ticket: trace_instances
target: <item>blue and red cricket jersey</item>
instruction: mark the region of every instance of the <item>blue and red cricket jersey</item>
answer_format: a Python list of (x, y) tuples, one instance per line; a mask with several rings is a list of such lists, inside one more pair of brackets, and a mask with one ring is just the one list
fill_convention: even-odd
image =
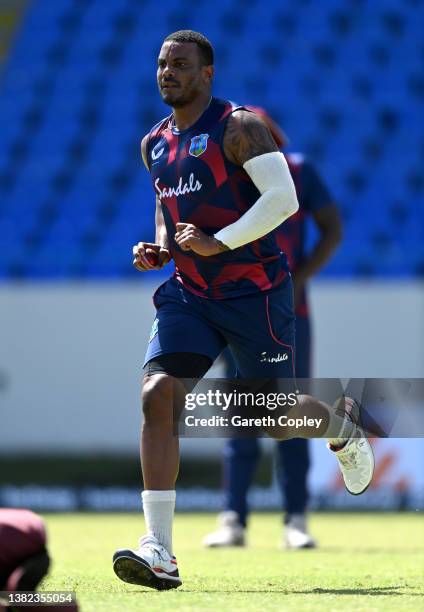
[(199, 296), (216, 300), (238, 297), (270, 290), (279, 286), (288, 273), (287, 261), (278, 243), (274, 232), (239, 248), (208, 257), (204, 257), (192, 252), (183, 251), (174, 240), (177, 222), (192, 223), (210, 236), (238, 219), (261, 197), (259, 192), (244, 169), (228, 160), (224, 154), (223, 139), (227, 119), (238, 107), (231, 102), (212, 98), (211, 103), (196, 123), (186, 130), (178, 131), (173, 122), (173, 115), (168, 116), (151, 130), (147, 144), (147, 158), (154, 189), (160, 201), (166, 226), (170, 250), (176, 266), (175, 276), (185, 288)]

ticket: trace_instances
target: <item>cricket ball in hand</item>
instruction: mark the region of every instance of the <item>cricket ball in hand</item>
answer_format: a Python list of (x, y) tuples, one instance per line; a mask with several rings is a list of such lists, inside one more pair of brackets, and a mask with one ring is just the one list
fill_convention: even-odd
[(155, 266), (159, 265), (158, 264), (158, 253), (152, 249), (147, 248), (146, 251), (145, 256), (150, 265)]

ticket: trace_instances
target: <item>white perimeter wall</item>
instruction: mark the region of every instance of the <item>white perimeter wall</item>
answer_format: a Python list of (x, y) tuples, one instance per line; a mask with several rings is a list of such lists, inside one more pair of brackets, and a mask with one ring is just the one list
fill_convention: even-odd
[[(138, 449), (138, 431), (140, 422), (139, 393), (142, 361), (154, 311), (151, 300), (152, 286), (131, 284), (0, 285), (0, 453), (19, 453), (30, 450), (76, 452), (84, 451), (133, 452)], [(424, 377), (424, 288), (422, 284), (394, 283), (316, 283), (310, 288), (315, 334), (315, 375), (321, 377)], [(187, 440), (184, 444), (185, 452), (216, 452), (222, 441)]]

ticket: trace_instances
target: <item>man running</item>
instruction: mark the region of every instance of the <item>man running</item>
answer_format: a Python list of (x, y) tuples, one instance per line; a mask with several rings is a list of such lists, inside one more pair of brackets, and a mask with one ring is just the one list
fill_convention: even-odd
[[(173, 113), (156, 125), (142, 141), (142, 159), (150, 172), (156, 196), (156, 243), (139, 242), (133, 249), (135, 267), (141, 271), (159, 269), (174, 258), (176, 273), (156, 291), (154, 299), (157, 310), (145, 359), (145, 373), (142, 397), (144, 421), (141, 437), (141, 458), (145, 490), (142, 496), (147, 535), (141, 538), (138, 550), (121, 549), (113, 557), (114, 572), (124, 581), (160, 589), (174, 588), (182, 585), (172, 547), (172, 529), (179, 458), (178, 438), (174, 435), (173, 408), (185, 391), (179, 378), (201, 378), (225, 347), (229, 346), (241, 378), (260, 379), (291, 378), (294, 370), (294, 317), (292, 284), (285, 257), (280, 251), (272, 231), (298, 210), (295, 188), (286, 162), (264, 122), (256, 115), (230, 102), (212, 98), (213, 50), (209, 41), (197, 32), (184, 29), (165, 38), (158, 57), (157, 81), (163, 101), (173, 108)], [(365, 437), (358, 437), (357, 427), (347, 412), (337, 436), (329, 440), (330, 448), (338, 459), (348, 488), (354, 494), (362, 493), (370, 482), (373, 470), (372, 450)], [(306, 404), (300, 408), (327, 412), (327, 406), (305, 395)]]

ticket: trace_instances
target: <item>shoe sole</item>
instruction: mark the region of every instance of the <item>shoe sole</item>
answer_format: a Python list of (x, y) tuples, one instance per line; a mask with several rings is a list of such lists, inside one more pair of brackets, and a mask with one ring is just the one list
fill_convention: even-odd
[[(352, 397), (353, 401), (351, 407), (350, 414), (352, 419), (358, 428), (359, 427), (363, 432), (362, 425), (361, 411), (362, 407), (359, 401)], [(370, 479), (367, 485), (361, 491), (357, 492), (353, 492), (349, 490), (345, 483), (345, 487), (349, 494), (356, 496), (361, 495), (366, 492), (369, 487), (371, 483), (375, 468), (375, 459), (373, 449), (371, 445), (365, 435), (364, 436), (366, 441), (371, 452), (372, 459), (373, 463), (372, 474)]]
[(371, 484), (374, 473), (375, 467), (375, 458), (373, 449), (367, 438), (365, 436), (365, 439), (371, 452), (372, 462), (373, 462), (372, 473), (369, 481), (367, 485), (360, 492), (356, 492), (356, 493), (349, 490), (345, 484), (346, 488), (346, 489), (351, 495), (356, 496), (362, 495), (365, 491), (366, 492), (370, 485)]
[(139, 585), (159, 590), (167, 590), (177, 588), (182, 585), (181, 580), (169, 579), (158, 577), (148, 564), (141, 559), (137, 559), (128, 555), (114, 557), (113, 568), (116, 575), (123, 581), (127, 583)]

